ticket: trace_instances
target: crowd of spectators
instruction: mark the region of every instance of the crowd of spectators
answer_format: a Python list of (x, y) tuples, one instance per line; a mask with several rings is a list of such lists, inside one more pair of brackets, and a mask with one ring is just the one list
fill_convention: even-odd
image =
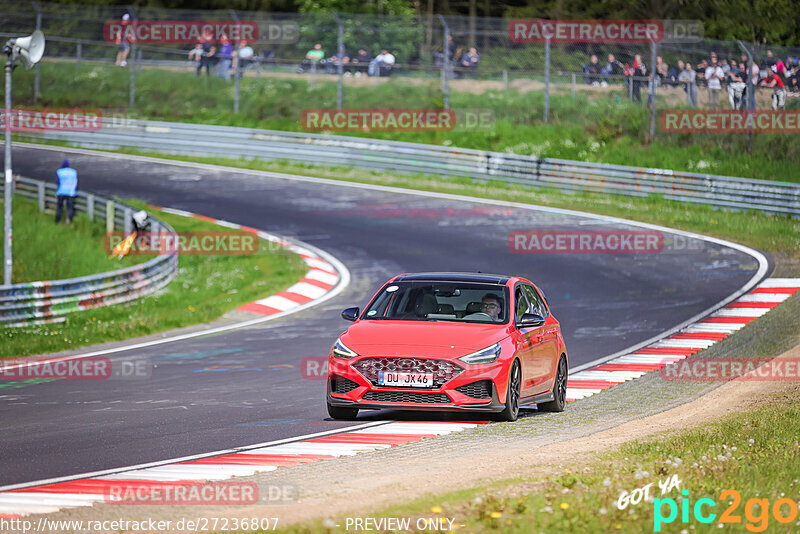
[(774, 56), (773, 50), (767, 50), (766, 55), (760, 62), (750, 62), (744, 53), (738, 60), (734, 58), (720, 58), (716, 52), (711, 52), (708, 59), (703, 59), (694, 65), (679, 59), (672, 68), (658, 55), (655, 66), (650, 72), (639, 54), (635, 55), (632, 61), (624, 64), (616, 59), (614, 54), (609, 54), (606, 64), (602, 66), (596, 54), (591, 55), (587, 64), (581, 67), (585, 84), (606, 87), (611, 79), (623, 80), (631, 95), (631, 99), (641, 102), (641, 88), (646, 85), (648, 92), (648, 106), (653, 96), (655, 86), (671, 89), (682, 88), (686, 95), (687, 105), (698, 108), (698, 88), (705, 87), (708, 109), (719, 109), (721, 93), (725, 90), (730, 109), (755, 108), (755, 93), (747, 95), (747, 72), (749, 67), (752, 86), (772, 89), (772, 109), (784, 109), (787, 96), (800, 97), (800, 58), (790, 56), (784, 61)]
[(229, 81), (233, 72), (241, 73), (254, 59), (254, 50), (244, 39), (234, 45), (226, 35), (221, 35), (217, 44), (209, 28), (204, 33), (194, 47), (188, 54), (188, 59), (194, 63), (196, 77), (200, 77), (204, 68), (207, 75), (211, 75), (212, 70), (222, 79)]
[(341, 65), (344, 76), (353, 76), (358, 77), (364, 75), (381, 77), (390, 76), (396, 67), (396, 57), (386, 49), (382, 49), (378, 55), (372, 57), (366, 49), (359, 49), (352, 58), (345, 50), (326, 57), (321, 44), (317, 43), (306, 53), (305, 57), (296, 70), (300, 73), (319, 70), (329, 74), (337, 74)]

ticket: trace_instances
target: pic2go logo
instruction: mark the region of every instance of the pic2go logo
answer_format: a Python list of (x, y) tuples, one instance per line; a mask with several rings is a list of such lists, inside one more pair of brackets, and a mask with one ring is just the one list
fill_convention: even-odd
[[(719, 501), (729, 500), (728, 506), (717, 520), (717, 514), (711, 511), (719, 504), (711, 498), (702, 498), (696, 501), (692, 507), (688, 497), (689, 491), (684, 488), (680, 502), (681, 523), (687, 524), (690, 519), (690, 510), (696, 521), (707, 525), (715, 520), (722, 524), (726, 523), (741, 524), (743, 519), (736, 512), (742, 499), (738, 491), (729, 489), (720, 492)], [(768, 528), (770, 512), (776, 521), (782, 524), (787, 524), (795, 520), (798, 515), (798, 503), (788, 498), (782, 498), (775, 501), (771, 508), (769, 498), (751, 498), (744, 504), (744, 514), (747, 521), (745, 528), (751, 532), (763, 532)], [(654, 498), (654, 532), (661, 532), (663, 524), (671, 524), (678, 518), (679, 506), (675, 499), (669, 498)]]

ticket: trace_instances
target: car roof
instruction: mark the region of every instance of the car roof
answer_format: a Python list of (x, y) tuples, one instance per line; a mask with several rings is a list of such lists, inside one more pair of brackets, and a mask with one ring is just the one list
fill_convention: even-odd
[(460, 282), (473, 282), (502, 285), (506, 285), (512, 277), (501, 275), (482, 273), (435, 272), (427, 273), (408, 273), (397, 276), (393, 281), (397, 282), (402, 281), (437, 281)]

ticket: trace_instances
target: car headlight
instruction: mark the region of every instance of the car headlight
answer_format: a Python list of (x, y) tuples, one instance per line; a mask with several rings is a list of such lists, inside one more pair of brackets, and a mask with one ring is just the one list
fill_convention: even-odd
[(332, 351), (335, 357), (346, 359), (351, 359), (359, 355), (353, 351), (343, 344), (340, 339), (337, 339), (333, 346)]
[(459, 360), (469, 364), (478, 364), (491, 363), (497, 360), (501, 351), (500, 343), (499, 342), (491, 346), (462, 357)]

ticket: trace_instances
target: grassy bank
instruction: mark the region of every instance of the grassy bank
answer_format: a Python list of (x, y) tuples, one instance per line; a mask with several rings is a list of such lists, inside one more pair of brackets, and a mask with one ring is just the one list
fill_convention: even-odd
[[(153, 295), (125, 304), (93, 309), (70, 315), (62, 323), (16, 328), (0, 328), (0, 357), (20, 356), (50, 352), (146, 335), (214, 320), (226, 312), (246, 303), (278, 292), (299, 280), (306, 271), (305, 265), (299, 256), (274, 247), (261, 239), (259, 252), (252, 255), (180, 255), (178, 275), (166, 288)], [(158, 217), (168, 223), (177, 231), (231, 231), (205, 221), (160, 213)], [(74, 250), (78, 252), (84, 250), (103, 255), (102, 238), (104, 230), (101, 226), (99, 237), (93, 228), (89, 235), (80, 238), (85, 242)], [(47, 251), (37, 251), (30, 248), (29, 255), (38, 260), (38, 254), (47, 255)], [(144, 203), (127, 201), (130, 205), (145, 208)], [(118, 268), (119, 264), (114, 263), (110, 268)]]
[[(84, 214), (77, 213), (72, 225), (66, 225), (66, 213), (62, 214), (61, 224), (55, 225), (53, 213), (40, 213), (35, 202), (16, 196), (13, 203), (12, 282), (17, 283), (78, 277), (121, 268), (146, 261), (149, 257), (139, 256), (126, 257), (120, 260), (110, 258), (102, 247), (105, 230), (104, 224), (90, 221)], [(0, 212), (4, 204), (0, 201)]]
[[(795, 397), (796, 389), (792, 393), (765, 399), (760, 407), (695, 429), (644, 441), (630, 442), (588, 464), (567, 465), (544, 476), (503, 481), (484, 488), (468, 489), (443, 495), (427, 496), (407, 505), (389, 508), (360, 516), (378, 518), (410, 518), (412, 526), (420, 518), (447, 518), (453, 520), (458, 532), (505, 532), (509, 533), (554, 532), (594, 533), (603, 532), (653, 532), (657, 526), (661, 532), (745, 532), (797, 532), (800, 522), (797, 516), (782, 524), (773, 516), (773, 507), (780, 499), (780, 515), (788, 518), (797, 507), (800, 465), (800, 410)], [(320, 521), (285, 529), (297, 533), (342, 531)], [(695, 503), (704, 498), (711, 499), (716, 505), (706, 502), (701, 510), (704, 516), (715, 515), (708, 524), (701, 523), (693, 514)], [(688, 491), (687, 522), (681, 517), (683, 490)], [(645, 493), (633, 491), (652, 483), (647, 500), (638, 501)], [(740, 520), (737, 525), (721, 515), (727, 509)], [(676, 514), (670, 522), (670, 500), (674, 499)], [(737, 494), (721, 494), (726, 489), (734, 490)], [(663, 483), (666, 491), (662, 496), (659, 482)], [(345, 519), (333, 520), (344, 527)]]
[[(457, 128), (450, 132), (371, 133), (357, 135), (549, 157), (664, 168), (775, 180), (800, 181), (800, 148), (791, 134), (758, 134), (754, 136), (750, 152), (746, 134), (657, 134), (654, 142), (648, 142), (650, 116), (644, 108), (628, 101), (623, 88), (562, 94), (554, 91), (550, 102), (551, 118), (548, 124), (542, 122), (544, 101), (540, 90), (503, 92), (487, 82), (474, 81), (464, 85), (454, 84), (449, 103), (454, 110), (488, 110), (497, 118), (493, 128)], [(242, 79), (240, 113), (232, 113), (233, 85), (214, 77), (197, 79), (188, 71), (145, 69), (137, 74), (137, 108), (127, 111), (129, 71), (118, 67), (47, 62), (42, 64), (40, 106), (58, 108), (100, 108), (106, 115), (127, 113), (142, 118), (301, 131), (300, 116), (302, 109), (336, 107), (336, 78), (320, 75), (312, 88), (307, 78), (265, 77)], [(394, 77), (377, 84), (346, 86), (344, 107), (373, 108), (441, 108), (444, 99), (437, 81)], [(19, 71), (15, 80), (15, 106), (31, 106), (33, 101), (33, 74)], [(664, 102), (680, 101), (679, 90), (669, 89)], [(797, 100), (790, 100), (790, 106), (800, 105)]]

